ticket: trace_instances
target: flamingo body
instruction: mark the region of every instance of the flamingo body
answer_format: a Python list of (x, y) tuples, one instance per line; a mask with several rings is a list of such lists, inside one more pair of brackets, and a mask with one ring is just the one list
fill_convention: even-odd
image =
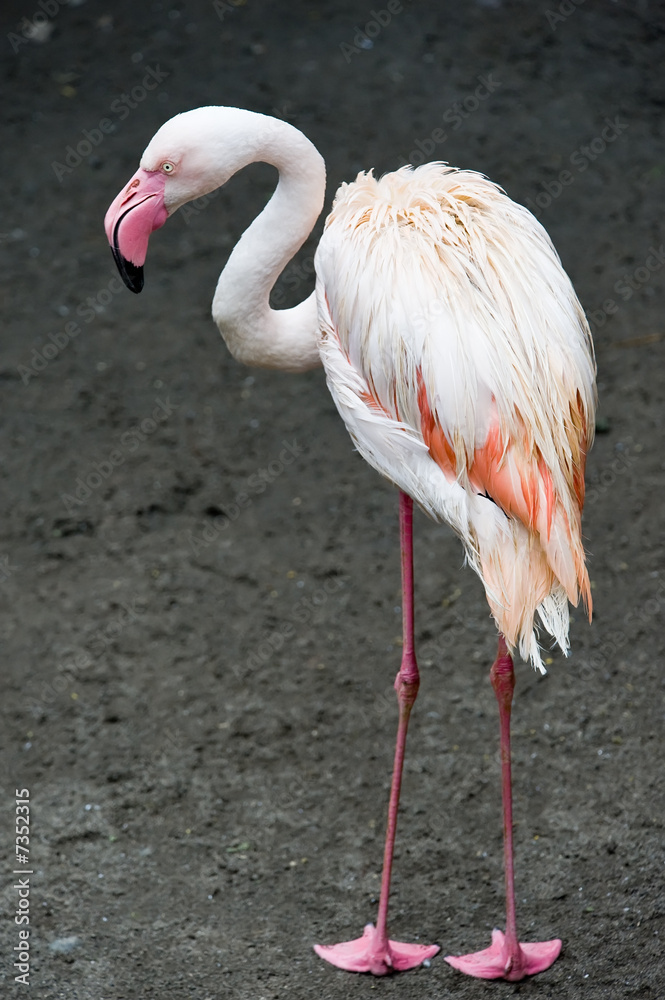
[(490, 672), (500, 715), (507, 934), (495, 930), (490, 948), (446, 961), (470, 975), (515, 981), (548, 968), (560, 952), (560, 940), (522, 945), (517, 936), (513, 866), (510, 717), (515, 679), (510, 646), (543, 671), (535, 617), (568, 652), (568, 603), (583, 600), (591, 614), (591, 595), (581, 535), (585, 459), (594, 434), (595, 368), (590, 331), (577, 297), (546, 232), (532, 215), (481, 174), (437, 163), (403, 168), (376, 180), (370, 172), (339, 188), (316, 254), (316, 291), (293, 309), (274, 311), (269, 304), (270, 291), (284, 267), (306, 239), (323, 205), (325, 165), (314, 145), (288, 123), (235, 108), (209, 107), (187, 112), (165, 123), (146, 148), (138, 171), (109, 207), (105, 220), (107, 236), (122, 276), (131, 291), (141, 291), (149, 235), (182, 205), (218, 188), (247, 163), (262, 160), (276, 165), (280, 177), (274, 196), (238, 242), (218, 280), (212, 313), (234, 357), (248, 364), (299, 372), (323, 363), (335, 403), (361, 455), (399, 488), (403, 605), (403, 653), (395, 683), (399, 716), (377, 925), (367, 925), (361, 938), (335, 945), (315, 946), (319, 955), (338, 967), (380, 975), (413, 967), (436, 954), (440, 947), (392, 941), (387, 932), (388, 903), (407, 728), (420, 683), (414, 643), (412, 508), (414, 499), (434, 520), (447, 521), (462, 539), (468, 561), (481, 578), (500, 634), (498, 654)]
[(339, 189), (316, 255), (317, 293), (321, 332), (320, 348), (330, 390), (352, 437), (364, 458), (436, 519), (448, 521), (462, 539), (469, 562), (483, 580), (491, 610), (508, 643), (543, 670), (534, 627), (535, 612), (565, 652), (568, 648), (568, 600), (577, 605), (580, 593), (592, 608), (581, 534), (585, 457), (592, 440), (595, 406), (593, 350), (588, 326), (571, 284), (545, 231), (531, 214), (483, 176), (435, 163), (413, 169), (406, 167), (377, 180), (368, 173)]

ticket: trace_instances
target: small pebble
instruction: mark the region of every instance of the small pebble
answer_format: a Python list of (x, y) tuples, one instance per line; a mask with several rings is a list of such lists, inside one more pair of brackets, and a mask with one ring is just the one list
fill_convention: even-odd
[(50, 943), (49, 948), (56, 953), (69, 953), (80, 944), (80, 938), (76, 936), (70, 936), (56, 939)]

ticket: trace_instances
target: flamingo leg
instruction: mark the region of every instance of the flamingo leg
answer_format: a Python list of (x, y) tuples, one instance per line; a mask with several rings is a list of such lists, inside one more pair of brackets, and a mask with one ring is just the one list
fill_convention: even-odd
[(503, 978), (509, 981), (516, 981), (549, 968), (559, 955), (563, 943), (558, 939), (536, 943), (520, 944), (517, 936), (514, 878), (510, 719), (515, 680), (512, 659), (503, 638), (500, 634), (497, 657), (491, 669), (490, 678), (498, 702), (500, 721), (500, 748), (501, 752), (506, 912), (506, 934), (497, 929), (492, 932), (492, 943), (490, 947), (479, 952), (461, 956), (446, 956), (445, 961), (455, 968), (469, 975), (486, 979)]
[(388, 939), (387, 920), (393, 857), (405, 750), (409, 717), (419, 689), (419, 673), (415, 656), (414, 643), (413, 556), (412, 532), (413, 501), (407, 494), (400, 492), (400, 537), (401, 541), (403, 644), (402, 661), (394, 685), (397, 694), (399, 717), (389, 806), (377, 924), (367, 924), (360, 938), (334, 945), (315, 945), (314, 949), (321, 958), (338, 967), (350, 971), (383, 975), (396, 971), (403, 971), (417, 966), (440, 951), (439, 945), (408, 944)]

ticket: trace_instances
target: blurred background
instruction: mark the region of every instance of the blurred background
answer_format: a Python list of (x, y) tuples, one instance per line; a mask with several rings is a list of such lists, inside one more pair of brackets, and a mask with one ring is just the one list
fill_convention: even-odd
[[(385, 981), (347, 975), (319, 962), (310, 944), (354, 937), (375, 914), (396, 715), (392, 682), (399, 664), (400, 592), (396, 492), (359, 459), (332, 403), (321, 370), (298, 376), (244, 368), (230, 357), (209, 314), (216, 279), (237, 239), (272, 194), (277, 175), (268, 165), (252, 165), (214, 196), (182, 209), (151, 241), (144, 292), (134, 297), (120, 283), (104, 236), (102, 218), (159, 125), (177, 112), (212, 103), (240, 106), (288, 120), (314, 141), (328, 165), (327, 209), (340, 181), (434, 158), (484, 172), (537, 214), (552, 237), (592, 323), (597, 350), (600, 405), (584, 521), (595, 605), (593, 626), (574, 611), (571, 658), (549, 650), (546, 678), (520, 662), (513, 725), (518, 900), (525, 939), (564, 938), (563, 955), (546, 974), (508, 989), (525, 997), (656, 998), (663, 995), (663, 528), (663, 399), (665, 15), (655, 2), (583, 2), (355, 3), (168, 0), (151, 4), (6, 0), (2, 7), (3, 118), (0, 253), (3, 273), (1, 613), (2, 657), (2, 896), (6, 914), (14, 913), (14, 789), (29, 788), (31, 805), (31, 996), (42, 998), (214, 998), (480, 997), (506, 988), (463, 978), (443, 962)], [(393, 896), (394, 937), (438, 941), (446, 954), (480, 948), (504, 915), (496, 707), (488, 679), (496, 638), (482, 589), (451, 532), (416, 515), (417, 626), (422, 680), (407, 756)], [(275, 289), (275, 304), (291, 305), (310, 293), (320, 222)], [(7, 914), (0, 924), (2, 995), (19, 995), (12, 964), (18, 929)]]

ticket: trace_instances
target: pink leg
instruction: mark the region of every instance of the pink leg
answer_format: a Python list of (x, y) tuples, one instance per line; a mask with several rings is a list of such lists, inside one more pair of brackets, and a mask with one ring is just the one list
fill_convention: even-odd
[(517, 937), (514, 877), (510, 728), (510, 719), (515, 679), (512, 659), (506, 645), (504, 638), (500, 635), (497, 656), (490, 673), (491, 682), (499, 705), (504, 838), (504, 855), (506, 898), (506, 935), (497, 929), (492, 932), (492, 946), (482, 951), (462, 956), (448, 956), (444, 959), (453, 967), (472, 976), (489, 979), (502, 978), (513, 982), (547, 969), (558, 957), (563, 943), (558, 939), (538, 943), (520, 944)]
[(342, 969), (357, 972), (370, 972), (375, 975), (383, 975), (395, 971), (403, 971), (419, 965), (436, 954), (440, 949), (437, 945), (406, 944), (389, 939), (387, 933), (387, 917), (394, 846), (405, 749), (409, 717), (418, 692), (419, 676), (414, 649), (413, 562), (412, 533), (413, 500), (407, 495), (400, 491), (400, 525), (403, 603), (403, 652), (401, 666), (395, 680), (399, 711), (399, 718), (389, 805), (380, 899), (376, 927), (371, 923), (366, 925), (361, 938), (331, 946), (315, 945), (314, 949), (321, 958)]

